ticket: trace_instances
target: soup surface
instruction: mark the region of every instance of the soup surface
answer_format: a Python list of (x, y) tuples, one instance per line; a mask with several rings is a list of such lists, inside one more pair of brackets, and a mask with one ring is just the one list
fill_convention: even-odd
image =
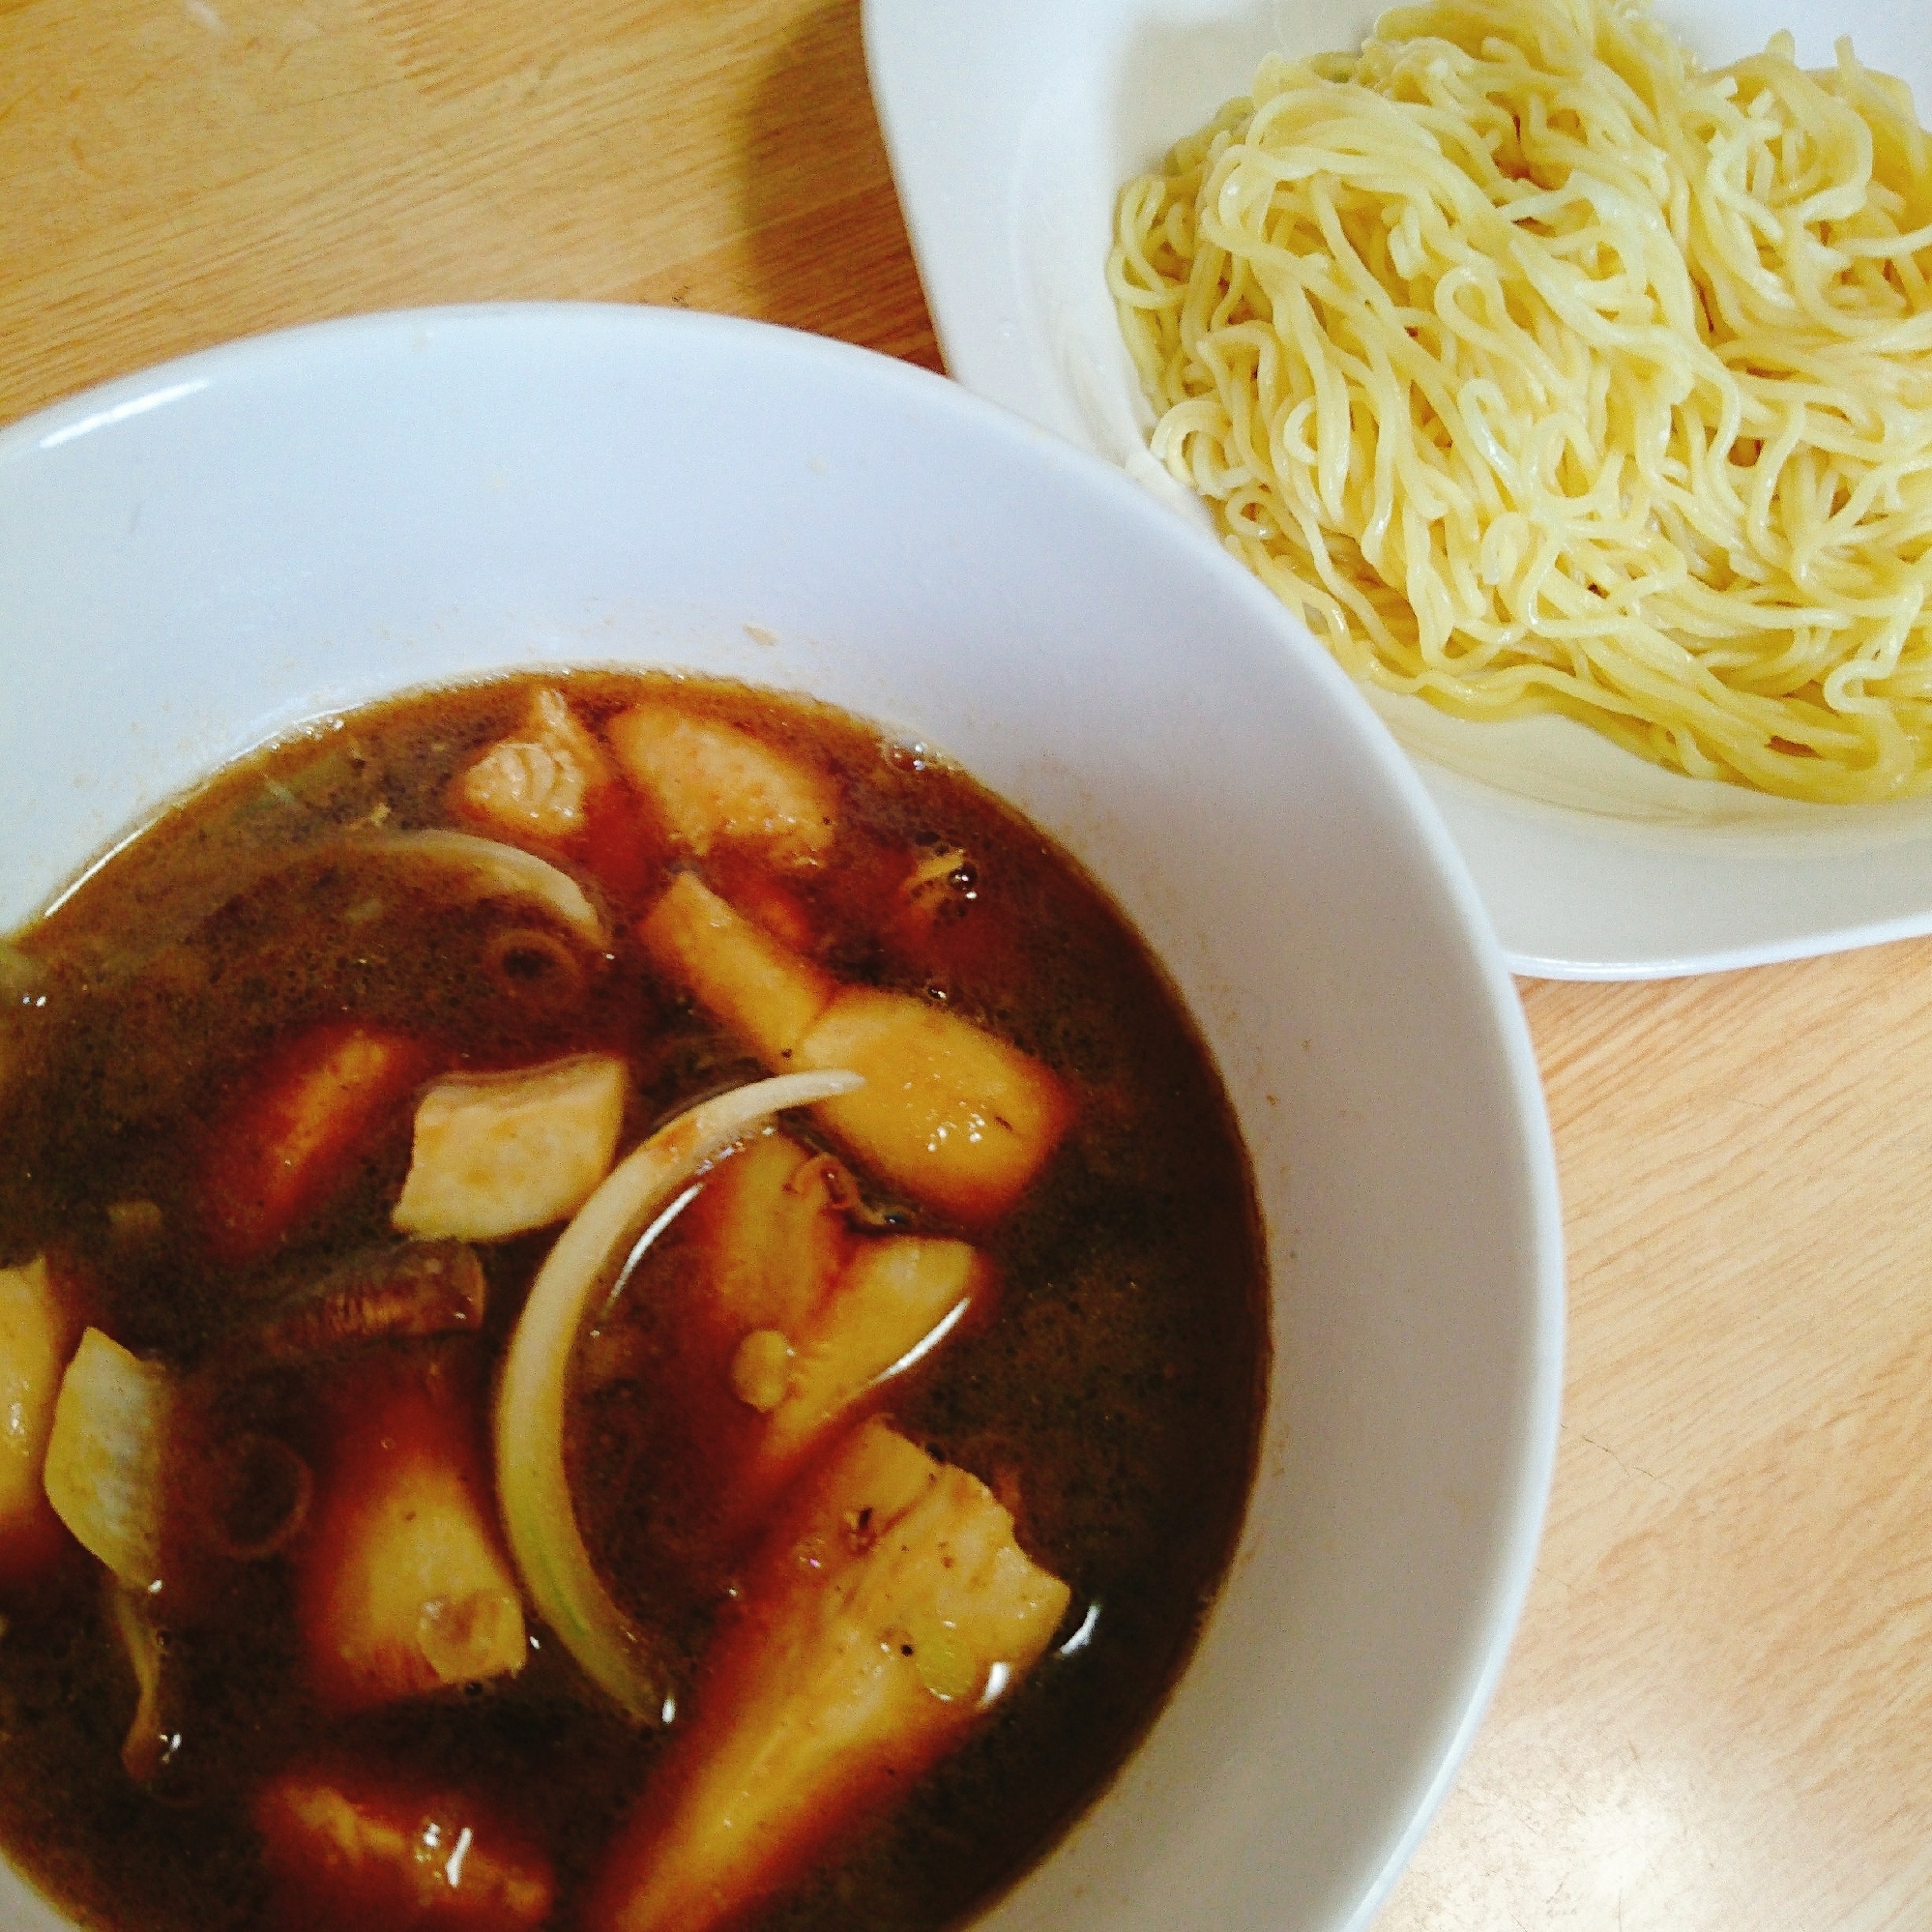
[[(1218, 1077), (1162, 973), (1104, 895), (1039, 832), (942, 759), (807, 702), (670, 676), (579, 672), (496, 679), (333, 718), (243, 762), (163, 815), (0, 953), (0, 1371), (21, 1417), (0, 1480), (0, 1838), (16, 1864), (81, 1919), (113, 1927), (940, 1927), (971, 1914), (1040, 1855), (1124, 1759), (1175, 1678), (1233, 1549), (1258, 1442), (1268, 1351), (1262, 1239), (1244, 1153)], [(851, 1065), (866, 1088), (752, 1127), (694, 1171), (661, 1228), (600, 1255), (562, 1377), (561, 1455), (590, 1567), (619, 1621), (603, 1658), (646, 1712), (600, 1687), (594, 1639), (554, 1625), (500, 1476), (543, 1430), (498, 1393), (534, 1280), (610, 1165), (692, 1103), (778, 1072)]]

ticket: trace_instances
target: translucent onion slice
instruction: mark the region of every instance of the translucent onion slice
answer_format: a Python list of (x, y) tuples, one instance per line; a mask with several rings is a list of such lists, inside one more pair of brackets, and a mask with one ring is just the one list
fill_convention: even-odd
[(164, 1495), (164, 1465), (176, 1400), (175, 1379), (164, 1366), (140, 1360), (97, 1329), (88, 1328), (67, 1371), (57, 1398), (44, 1469), (44, 1487), (52, 1507), (79, 1542), (132, 1591), (149, 1591), (160, 1578)]
[(109, 1622), (120, 1641), (136, 1681), (137, 1706), (122, 1745), (122, 1762), (131, 1778), (145, 1784), (164, 1763), (180, 1737), (169, 1729), (164, 1709), (165, 1644), (162, 1634), (147, 1613), (148, 1596), (133, 1591), (110, 1574), (107, 1584)]
[(659, 1129), (610, 1173), (565, 1229), (540, 1271), (510, 1345), (494, 1413), (497, 1487), (512, 1555), (531, 1602), (590, 1677), (638, 1723), (667, 1722), (670, 1683), (648, 1636), (632, 1625), (601, 1587), (579, 1533), (566, 1475), (563, 1439), (567, 1374), (586, 1304), (621, 1251), (671, 1205), (711, 1156), (776, 1112), (846, 1094), (864, 1083), (859, 1076), (839, 1069), (782, 1076), (749, 1084), (692, 1107)]
[(606, 922), (574, 879), (554, 864), (519, 847), (462, 832), (437, 829), (383, 835), (382, 839), (360, 845), (361, 849), (408, 856), (446, 867), (454, 874), (469, 879), (475, 898), (504, 897), (541, 904), (599, 951), (608, 949), (610, 934)]

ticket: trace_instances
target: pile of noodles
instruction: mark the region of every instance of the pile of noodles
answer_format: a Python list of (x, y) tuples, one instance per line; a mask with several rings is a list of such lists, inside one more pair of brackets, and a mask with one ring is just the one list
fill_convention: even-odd
[(1359, 676), (1472, 718), (1558, 710), (1669, 768), (1808, 800), (1871, 801), (1932, 790), (1932, 151), (1902, 83), (1860, 68), (1842, 43), (1835, 70), (1806, 73), (1780, 34), (1763, 55), (1708, 73), (1632, 0), (1442, 0), (1387, 15), (1359, 55), (1264, 63), (1253, 91), (1122, 192), (1109, 275), (1127, 337), (1158, 418), (1152, 448), (1175, 474), (1216, 505), (1227, 542)]

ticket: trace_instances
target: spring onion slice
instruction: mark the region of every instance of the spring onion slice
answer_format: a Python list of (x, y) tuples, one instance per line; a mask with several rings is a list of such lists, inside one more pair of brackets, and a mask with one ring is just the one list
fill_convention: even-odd
[(567, 1481), (563, 1440), (567, 1374), (586, 1304), (618, 1255), (689, 1184), (705, 1161), (773, 1114), (844, 1094), (864, 1084), (857, 1074), (827, 1069), (750, 1083), (699, 1104), (667, 1123), (613, 1169), (565, 1229), (537, 1276), (511, 1342), (496, 1403), (494, 1429), (498, 1492), (512, 1556), (534, 1607), (589, 1676), (641, 1724), (666, 1722), (670, 1684), (662, 1660), (604, 1591), (582, 1540)]

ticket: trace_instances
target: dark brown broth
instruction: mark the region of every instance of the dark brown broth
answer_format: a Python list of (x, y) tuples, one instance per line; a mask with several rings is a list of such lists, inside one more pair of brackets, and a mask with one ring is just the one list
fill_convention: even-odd
[[(940, 998), (1050, 1063), (1078, 1097), (1077, 1125), (1021, 1206), (984, 1239), (1002, 1280), (997, 1318), (952, 1339), (892, 1397), (897, 1425), (1015, 1499), (1021, 1542), (1074, 1591), (1056, 1647), (988, 1726), (857, 1843), (757, 1921), (764, 1928), (939, 1928), (973, 1911), (1039, 1857), (1118, 1765), (1174, 1680), (1231, 1552), (1256, 1452), (1267, 1357), (1262, 1245), (1246, 1164), (1218, 1081), (1172, 990), (1105, 897), (1035, 830), (957, 772), (819, 707), (691, 681), (684, 701), (780, 741), (810, 745), (841, 778), (846, 811), (838, 859), (799, 890), (836, 973)], [(442, 823), (450, 775), (518, 722), (535, 680), (512, 678), (373, 708), (247, 760), (164, 816), (17, 945), (40, 969), (44, 1003), (8, 1009), (0, 1264), (55, 1249), (88, 1279), (92, 1317), (126, 1344), (193, 1364), (270, 1285), (382, 1233), (407, 1156), (407, 1115), (292, 1244), (240, 1275), (211, 1267), (193, 1239), (195, 1150), (237, 1080), (279, 1040), (319, 1020), (346, 1014), (431, 1039), (446, 1066), (509, 1067), (595, 1046), (626, 1052), (635, 1083), (627, 1142), (692, 1099), (762, 1069), (702, 1015), (657, 984), (621, 929), (614, 961), (575, 1001), (487, 993), (475, 967), (502, 909), (449, 906), (324, 848), (371, 814), (395, 829)], [(198, 1643), (201, 1712), (164, 1805), (125, 1777), (117, 1756), (134, 1694), (102, 1628), (94, 1565), (75, 1555), (49, 1587), (12, 1605), (0, 1654), (0, 1840), (55, 1897), (123, 1932), (266, 1926), (245, 1793), (324, 1729), (295, 1684), (281, 1565), (262, 1563)], [(329, 1727), (330, 1742), (512, 1800), (558, 1860), (564, 1923), (571, 1895), (656, 1749), (607, 1713), (547, 1641), (521, 1677), (472, 1695), (423, 1699)], [(579, 1399), (571, 1449), (586, 1533), (622, 1599), (656, 1603), (648, 1378), (635, 1371)], [(881, 937), (912, 847), (970, 854), (931, 951)], [(486, 1249), (496, 1349), (549, 1240), (547, 1233)], [(132, 1253), (109, 1235), (106, 1206), (133, 1197), (158, 1203), (170, 1236)], [(579, 672), (565, 686), (580, 717), (600, 720), (653, 681)], [(676, 1644), (697, 1654), (711, 1578), (689, 1585)], [(302, 1406), (297, 1384), (249, 1398)]]

